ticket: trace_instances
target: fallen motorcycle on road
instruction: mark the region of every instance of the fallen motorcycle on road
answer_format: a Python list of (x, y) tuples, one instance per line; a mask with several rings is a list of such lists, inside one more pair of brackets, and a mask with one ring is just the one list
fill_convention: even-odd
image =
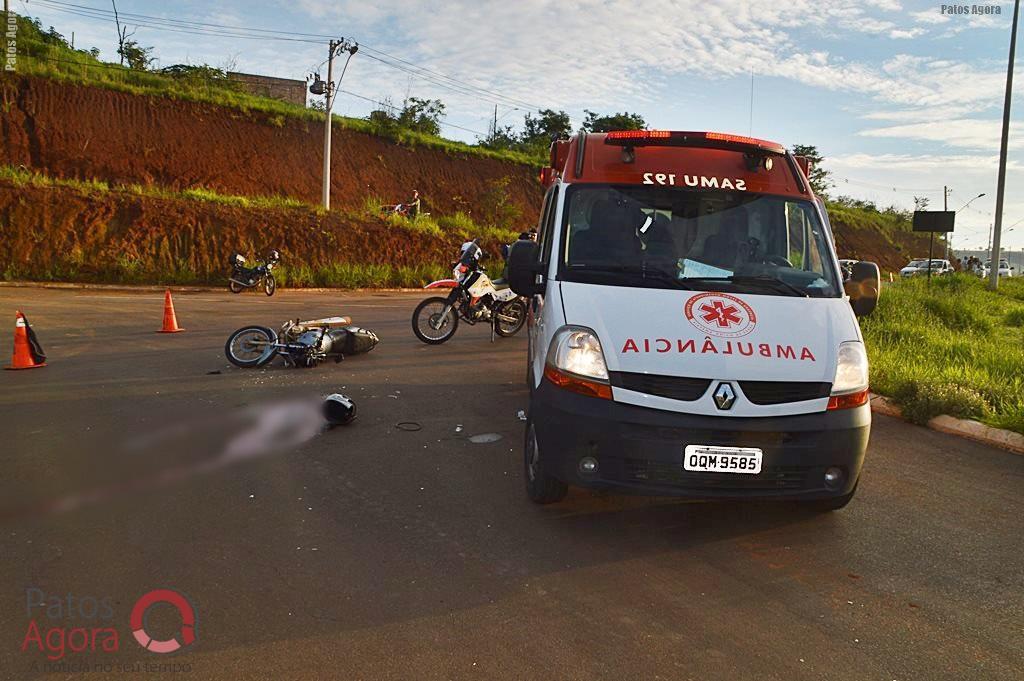
[(225, 354), (231, 363), (242, 368), (252, 368), (264, 366), (280, 355), (288, 366), (311, 368), (328, 358), (341, 362), (345, 356), (369, 352), (378, 344), (379, 338), (372, 331), (353, 325), (348, 317), (339, 316), (306, 321), (290, 320), (284, 323), (277, 333), (268, 327), (254, 325), (241, 328), (232, 333), (225, 345)]

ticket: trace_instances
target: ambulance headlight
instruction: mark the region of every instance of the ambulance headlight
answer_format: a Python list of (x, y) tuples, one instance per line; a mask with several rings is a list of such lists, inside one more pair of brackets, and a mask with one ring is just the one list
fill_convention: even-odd
[(859, 342), (843, 342), (839, 348), (836, 372), (832, 387), (832, 395), (838, 395), (861, 392), (868, 389), (868, 360), (863, 343)]
[(560, 330), (552, 341), (547, 358), (548, 365), (568, 374), (604, 381), (608, 381), (608, 373), (601, 345), (595, 333), (590, 329), (569, 326)]

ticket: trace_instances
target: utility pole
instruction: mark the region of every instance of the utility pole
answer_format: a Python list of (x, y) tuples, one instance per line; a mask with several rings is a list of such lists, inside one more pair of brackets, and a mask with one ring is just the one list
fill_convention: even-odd
[(1009, 128), (1012, 94), (1012, 86), (1020, 0), (1015, 0), (1010, 42), (1002, 127), (996, 202), (992, 241), (990, 255), (991, 261), (989, 287), (994, 290), (998, 287), (999, 270), (998, 263), (1002, 223)]
[(330, 210), (330, 177), (331, 149), (332, 115), (332, 108), (336, 93), (336, 88), (333, 82), (333, 60), (339, 49), (349, 52), (347, 57), (338, 82), (339, 88), (350, 60), (358, 50), (358, 44), (346, 42), (343, 38), (339, 40), (330, 40), (329, 46), (327, 82), (323, 84), (325, 100), (325, 121), (323, 170), (322, 204), (325, 210)]
[(333, 90), (333, 59), (340, 42), (331, 40), (329, 44), (327, 83), (325, 94), (325, 126), (323, 160), (323, 169), (322, 204), (325, 210), (330, 210), (330, 174), (331, 146)]

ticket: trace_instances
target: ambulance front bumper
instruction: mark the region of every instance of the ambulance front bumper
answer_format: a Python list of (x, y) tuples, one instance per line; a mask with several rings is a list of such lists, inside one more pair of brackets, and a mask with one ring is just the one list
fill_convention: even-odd
[[(531, 397), (531, 420), (536, 430), (542, 465), (549, 474), (574, 486), (651, 495), (664, 495), (703, 498), (823, 499), (848, 494), (857, 482), (867, 449), (871, 419), (870, 406), (782, 417), (738, 418), (688, 414), (647, 408), (576, 394), (543, 380)], [(760, 473), (690, 472), (683, 467), (684, 450), (687, 445), (757, 448), (763, 453)], [(826, 483), (826, 470), (842, 470), (840, 481)]]

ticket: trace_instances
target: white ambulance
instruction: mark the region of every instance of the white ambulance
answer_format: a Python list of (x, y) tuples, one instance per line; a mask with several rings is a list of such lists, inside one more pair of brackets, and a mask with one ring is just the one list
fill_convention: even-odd
[(830, 511), (845, 506), (855, 494), (869, 436), (868, 363), (856, 314), (871, 313), (879, 293), (878, 267), (871, 263), (856, 262), (844, 283), (825, 207), (810, 188), (806, 161), (765, 140), (708, 132), (629, 131), (581, 135), (552, 145), (551, 166), (540, 173), (547, 190), (538, 227), (539, 243), (519, 242), (510, 253), (509, 280), (514, 291), (530, 298), (528, 380), (531, 393), (524, 450), (527, 493), (537, 504), (561, 501), (570, 485), (646, 494), (710, 498), (764, 498), (802, 500), (811, 508)]

